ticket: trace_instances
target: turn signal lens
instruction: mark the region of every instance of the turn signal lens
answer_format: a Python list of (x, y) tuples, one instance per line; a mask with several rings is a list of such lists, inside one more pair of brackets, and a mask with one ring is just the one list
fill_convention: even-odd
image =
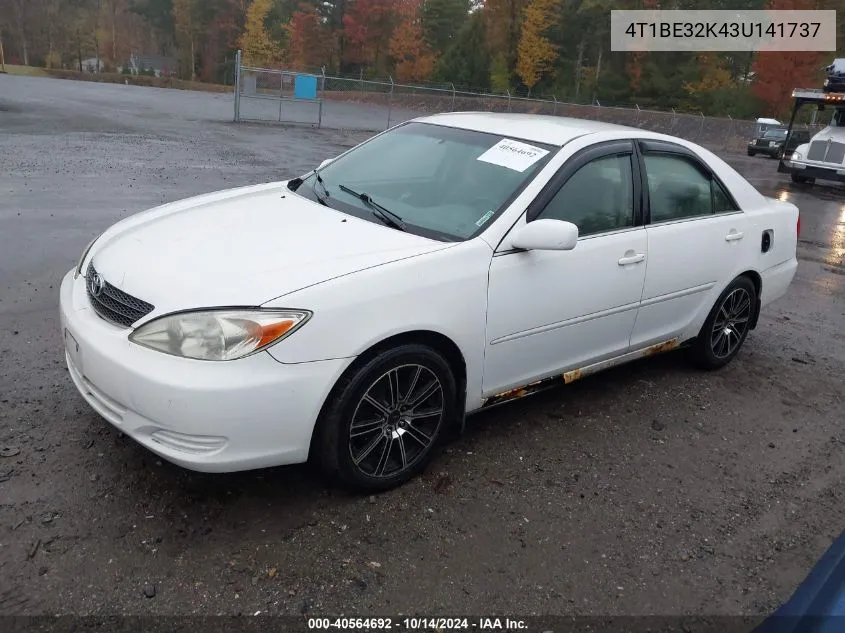
[(290, 335), (310, 318), (312, 312), (300, 310), (256, 310), (215, 310), (177, 313), (161, 317), (139, 327), (128, 337), (132, 342), (167, 354), (199, 360), (232, 360), (244, 357), (261, 350)]

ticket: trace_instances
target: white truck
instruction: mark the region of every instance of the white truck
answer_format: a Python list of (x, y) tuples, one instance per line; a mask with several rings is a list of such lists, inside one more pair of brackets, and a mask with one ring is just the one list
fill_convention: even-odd
[(820, 89), (794, 89), (792, 95), (795, 102), (787, 134), (786, 146), (789, 147), (797, 112), (806, 105), (815, 106), (820, 112), (832, 107), (833, 113), (827, 126), (810, 138), (809, 142), (797, 146), (791, 155), (785, 156), (779, 161), (778, 172), (789, 173), (794, 182), (812, 184), (818, 179), (845, 182), (845, 92), (830, 92)]

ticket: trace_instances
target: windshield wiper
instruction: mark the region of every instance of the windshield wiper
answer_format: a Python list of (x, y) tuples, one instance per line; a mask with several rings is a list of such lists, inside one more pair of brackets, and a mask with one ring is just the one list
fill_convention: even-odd
[[(312, 190), (317, 199), (318, 202), (326, 206), (328, 206), (326, 199), (329, 195), (326, 187), (322, 178), (317, 170), (314, 170), (315, 180), (312, 184)], [(316, 189), (316, 184), (319, 183), (323, 189), (323, 194), (318, 193)]]
[(356, 197), (369, 206), (375, 215), (381, 219), (387, 224), (399, 230), (406, 231), (407, 229), (406, 225), (400, 216), (379, 204), (375, 202), (369, 194), (365, 193), (360, 193), (340, 183), (339, 188), (347, 193)]

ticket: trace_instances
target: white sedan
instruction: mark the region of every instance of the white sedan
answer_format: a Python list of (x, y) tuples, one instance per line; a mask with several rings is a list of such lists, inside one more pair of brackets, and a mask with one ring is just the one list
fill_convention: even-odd
[(450, 426), (461, 425), (466, 414), (647, 355), (684, 346), (701, 368), (718, 369), (735, 358), (764, 305), (783, 295), (795, 276), (799, 212), (794, 205), (764, 197), (724, 161), (702, 147), (674, 137), (586, 120), (524, 115), (457, 113), (418, 118), (378, 135), (300, 178), (204, 195), (154, 208), (116, 223), (92, 243), (61, 283), (60, 308), (69, 374), (81, 394), (102, 417), (164, 459), (197, 471), (224, 472), (317, 460), (339, 482), (360, 490), (386, 489), (404, 482), (425, 467)]

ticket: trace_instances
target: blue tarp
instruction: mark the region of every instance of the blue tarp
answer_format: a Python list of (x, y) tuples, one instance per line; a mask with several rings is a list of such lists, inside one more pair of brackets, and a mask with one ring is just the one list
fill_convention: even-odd
[(845, 633), (845, 533), (844, 531), (825, 553), (787, 602), (755, 629), (753, 633)]

